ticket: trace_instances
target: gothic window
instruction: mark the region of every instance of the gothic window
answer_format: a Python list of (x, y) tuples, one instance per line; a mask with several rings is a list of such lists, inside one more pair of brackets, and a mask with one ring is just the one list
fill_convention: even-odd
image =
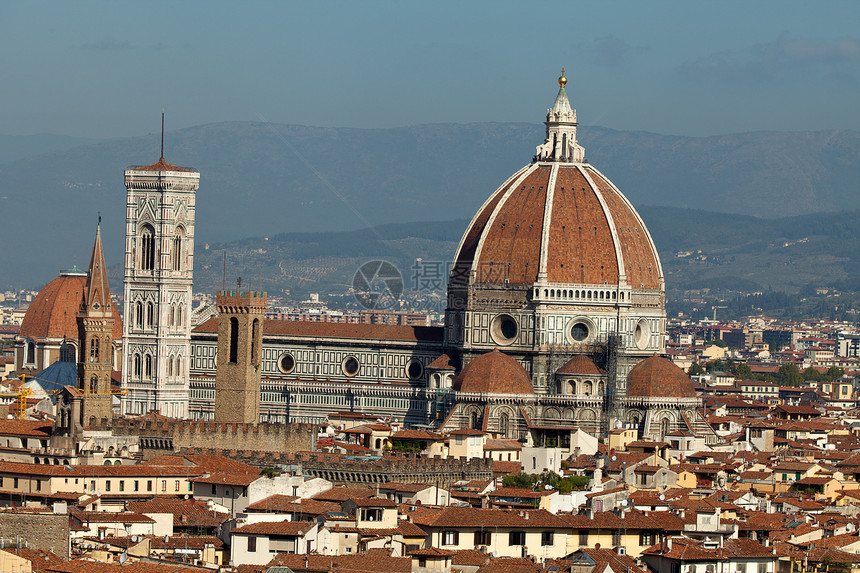
[(89, 384), (88, 393), (93, 394), (97, 392), (97, 377), (93, 375), (90, 379)]
[(144, 372), (146, 377), (148, 378), (152, 376), (152, 356), (148, 354), (145, 357), (145, 365)]
[(237, 317), (231, 317), (229, 323), (229, 363), (238, 363), (238, 334), (239, 326)]
[(150, 225), (146, 225), (141, 229), (140, 236), (140, 265), (141, 270), (153, 271), (155, 267), (155, 237), (154, 230)]
[(180, 226), (176, 231), (173, 241), (172, 252), (172, 267), (174, 271), (182, 270), (182, 254), (183, 232)]
[(174, 366), (173, 358), (169, 356), (168, 361), (168, 376), (171, 377), (174, 375), (174, 370), (173, 366)]
[(154, 322), (154, 304), (148, 301), (146, 309), (146, 328), (153, 328)]
[(138, 301), (135, 305), (135, 317), (134, 324), (139, 328), (143, 328), (143, 305), (141, 301)]
[(93, 338), (91, 341), (90, 350), (90, 362), (99, 362), (99, 342), (97, 338)]
[(134, 376), (139, 378), (141, 375), (141, 357), (139, 353), (135, 353), (133, 357), (133, 368)]
[(509, 428), (509, 417), (507, 413), (502, 413), (499, 418), (499, 431), (502, 436), (507, 437)]
[(661, 438), (663, 438), (669, 433), (670, 429), (670, 420), (668, 417), (664, 417), (661, 421), (660, 425), (661, 433)]
[(35, 363), (35, 342), (28, 342), (26, 346), (25, 363), (30, 364)]
[(476, 411), (472, 411), (470, 415), (470, 427), (473, 429), (480, 429), (478, 421), (478, 414)]
[(251, 360), (252, 364), (259, 364), (260, 360), (259, 359), (258, 340), (260, 327), (260, 319), (254, 319), (252, 325), (252, 356)]
[(177, 303), (177, 317), (176, 324), (181, 327), (183, 324), (183, 308), (181, 303)]

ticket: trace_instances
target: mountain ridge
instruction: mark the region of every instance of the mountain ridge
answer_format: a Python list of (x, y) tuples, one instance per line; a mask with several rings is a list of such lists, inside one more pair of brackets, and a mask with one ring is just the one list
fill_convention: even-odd
[[(544, 136), (542, 125), (521, 123), (430, 124), (392, 128), (323, 128), (254, 122), (219, 122), (166, 133), (168, 162), (196, 167), (202, 174), (197, 204), (196, 235), (198, 245), (235, 240), (249, 236), (273, 236), (283, 232), (365, 228), (391, 221), (440, 220), (471, 217), (485, 199), (505, 178), (527, 163)], [(860, 132), (839, 129), (814, 132), (755, 132), (695, 138), (581, 126), (579, 139), (592, 163), (610, 178), (635, 205), (655, 204), (779, 217), (809, 212), (860, 208)], [(0, 165), (0, 195), (5, 212), (15, 214), (5, 222), (5, 249), (0, 250), (0, 285), (39, 283), (86, 257), (99, 211), (102, 215), (107, 259), (120, 260), (123, 250), (125, 207), (122, 171), (127, 165), (152, 163), (158, 154), (160, 133), (48, 152)]]

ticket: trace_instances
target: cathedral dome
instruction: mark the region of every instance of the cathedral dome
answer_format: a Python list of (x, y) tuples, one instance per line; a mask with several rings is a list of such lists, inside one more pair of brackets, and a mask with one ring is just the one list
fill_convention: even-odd
[[(80, 310), (87, 274), (76, 270), (65, 271), (40, 290), (31, 303), (22, 321), (19, 335), (33, 339), (56, 338), (78, 339), (77, 314)], [(113, 339), (117, 340), (122, 338), (122, 323), (115, 304), (113, 305), (114, 323)]]
[(453, 382), (453, 390), (468, 392), (499, 393), (508, 394), (533, 394), (534, 390), (530, 378), (522, 366), (514, 359), (496, 349), (478, 356), (468, 363)]
[(695, 398), (697, 395), (692, 381), (683, 370), (668, 359), (656, 355), (643, 360), (632, 369), (628, 376), (627, 396), (632, 397)]
[(576, 375), (599, 376), (605, 375), (605, 371), (598, 367), (588, 356), (582, 355), (576, 355), (555, 372), (558, 375)]
[[(576, 112), (570, 106), (564, 87), (567, 79), (562, 75), (559, 92), (554, 105), (547, 113), (547, 132), (545, 144), (539, 145), (533, 163), (519, 170), (491, 195), (478, 211), (463, 236), (455, 257), (452, 280), (475, 284), (549, 285), (618, 285), (635, 290), (663, 290), (663, 274), (655, 246), (642, 220), (632, 205), (614, 184), (584, 159), (584, 150), (576, 141)], [(573, 290), (569, 298), (582, 292)]]

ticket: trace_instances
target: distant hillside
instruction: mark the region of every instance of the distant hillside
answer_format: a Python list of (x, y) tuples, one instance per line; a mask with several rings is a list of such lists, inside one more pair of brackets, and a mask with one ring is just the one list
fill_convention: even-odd
[[(168, 133), (165, 152), (169, 161), (201, 170), (201, 184), (197, 204), (197, 248), (253, 236), (273, 238), (283, 233), (359, 229), (396, 221), (429, 221), (471, 217), (483, 200), (515, 170), (528, 163), (543, 134), (543, 125), (501, 123), (425, 125), (393, 129), (342, 129), (232, 122), (201, 126)], [(612, 179), (636, 205), (666, 205), (774, 217), (860, 208), (860, 133), (849, 131), (782, 133), (754, 133), (701, 138), (690, 138), (582, 127), (580, 139), (591, 162)], [(0, 252), (0, 286), (41, 286), (70, 264), (86, 265), (98, 212), (102, 213), (107, 261), (119, 262), (122, 257), (125, 209), (122, 171), (128, 164), (145, 164), (157, 159), (160, 137), (154, 135), (99, 143), (23, 158), (0, 166), (0, 198), (4, 215), (3, 248)]]
[(75, 137), (51, 134), (41, 134), (25, 136), (13, 136), (0, 134), (0, 164), (3, 164), (26, 158), (70, 149), (76, 147), (98, 143), (97, 139)]
[[(731, 298), (738, 293), (770, 290), (801, 294), (822, 286), (860, 293), (860, 226), (854, 224), (860, 212), (795, 217), (771, 220), (677, 208), (641, 207), (640, 212), (656, 243), (664, 269), (670, 301), (679, 302), (689, 289), (709, 289), (713, 295)], [(223, 254), (227, 252), (227, 284), (232, 287), (239, 276), (249, 288), (260, 288), (275, 293), (288, 289), (296, 297), (310, 292), (345, 293), (357, 268), (367, 260), (380, 259), (390, 261), (400, 269), (408, 290), (413, 286), (413, 266), (419, 257), (426, 264), (439, 263), (443, 268), (449, 265), (468, 220), (390, 224), (358, 231), (319, 233), (286, 233), (267, 238), (246, 239), (227, 243), (213, 243), (196, 254), (195, 290), (211, 292), (221, 287), (223, 279)], [(120, 264), (111, 268), (112, 288), (120, 288), (122, 271)]]

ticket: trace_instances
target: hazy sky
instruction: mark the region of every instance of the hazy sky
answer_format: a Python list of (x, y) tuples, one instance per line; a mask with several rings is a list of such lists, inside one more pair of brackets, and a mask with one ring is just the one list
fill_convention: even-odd
[(559, 69), (567, 67), (568, 91), (581, 123), (674, 134), (703, 135), (758, 130), (860, 129), (860, 1), (764, 1), (506, 2), (502, 1), (280, 2), (66, 2), (1, 2), (0, 11), (0, 134), (56, 133), (90, 137), (124, 137), (159, 131), (160, 110), (167, 109), (168, 129), (228, 120), (268, 121), (322, 126), (385, 127), (441, 122), (507, 121), (540, 122), (554, 97)]

